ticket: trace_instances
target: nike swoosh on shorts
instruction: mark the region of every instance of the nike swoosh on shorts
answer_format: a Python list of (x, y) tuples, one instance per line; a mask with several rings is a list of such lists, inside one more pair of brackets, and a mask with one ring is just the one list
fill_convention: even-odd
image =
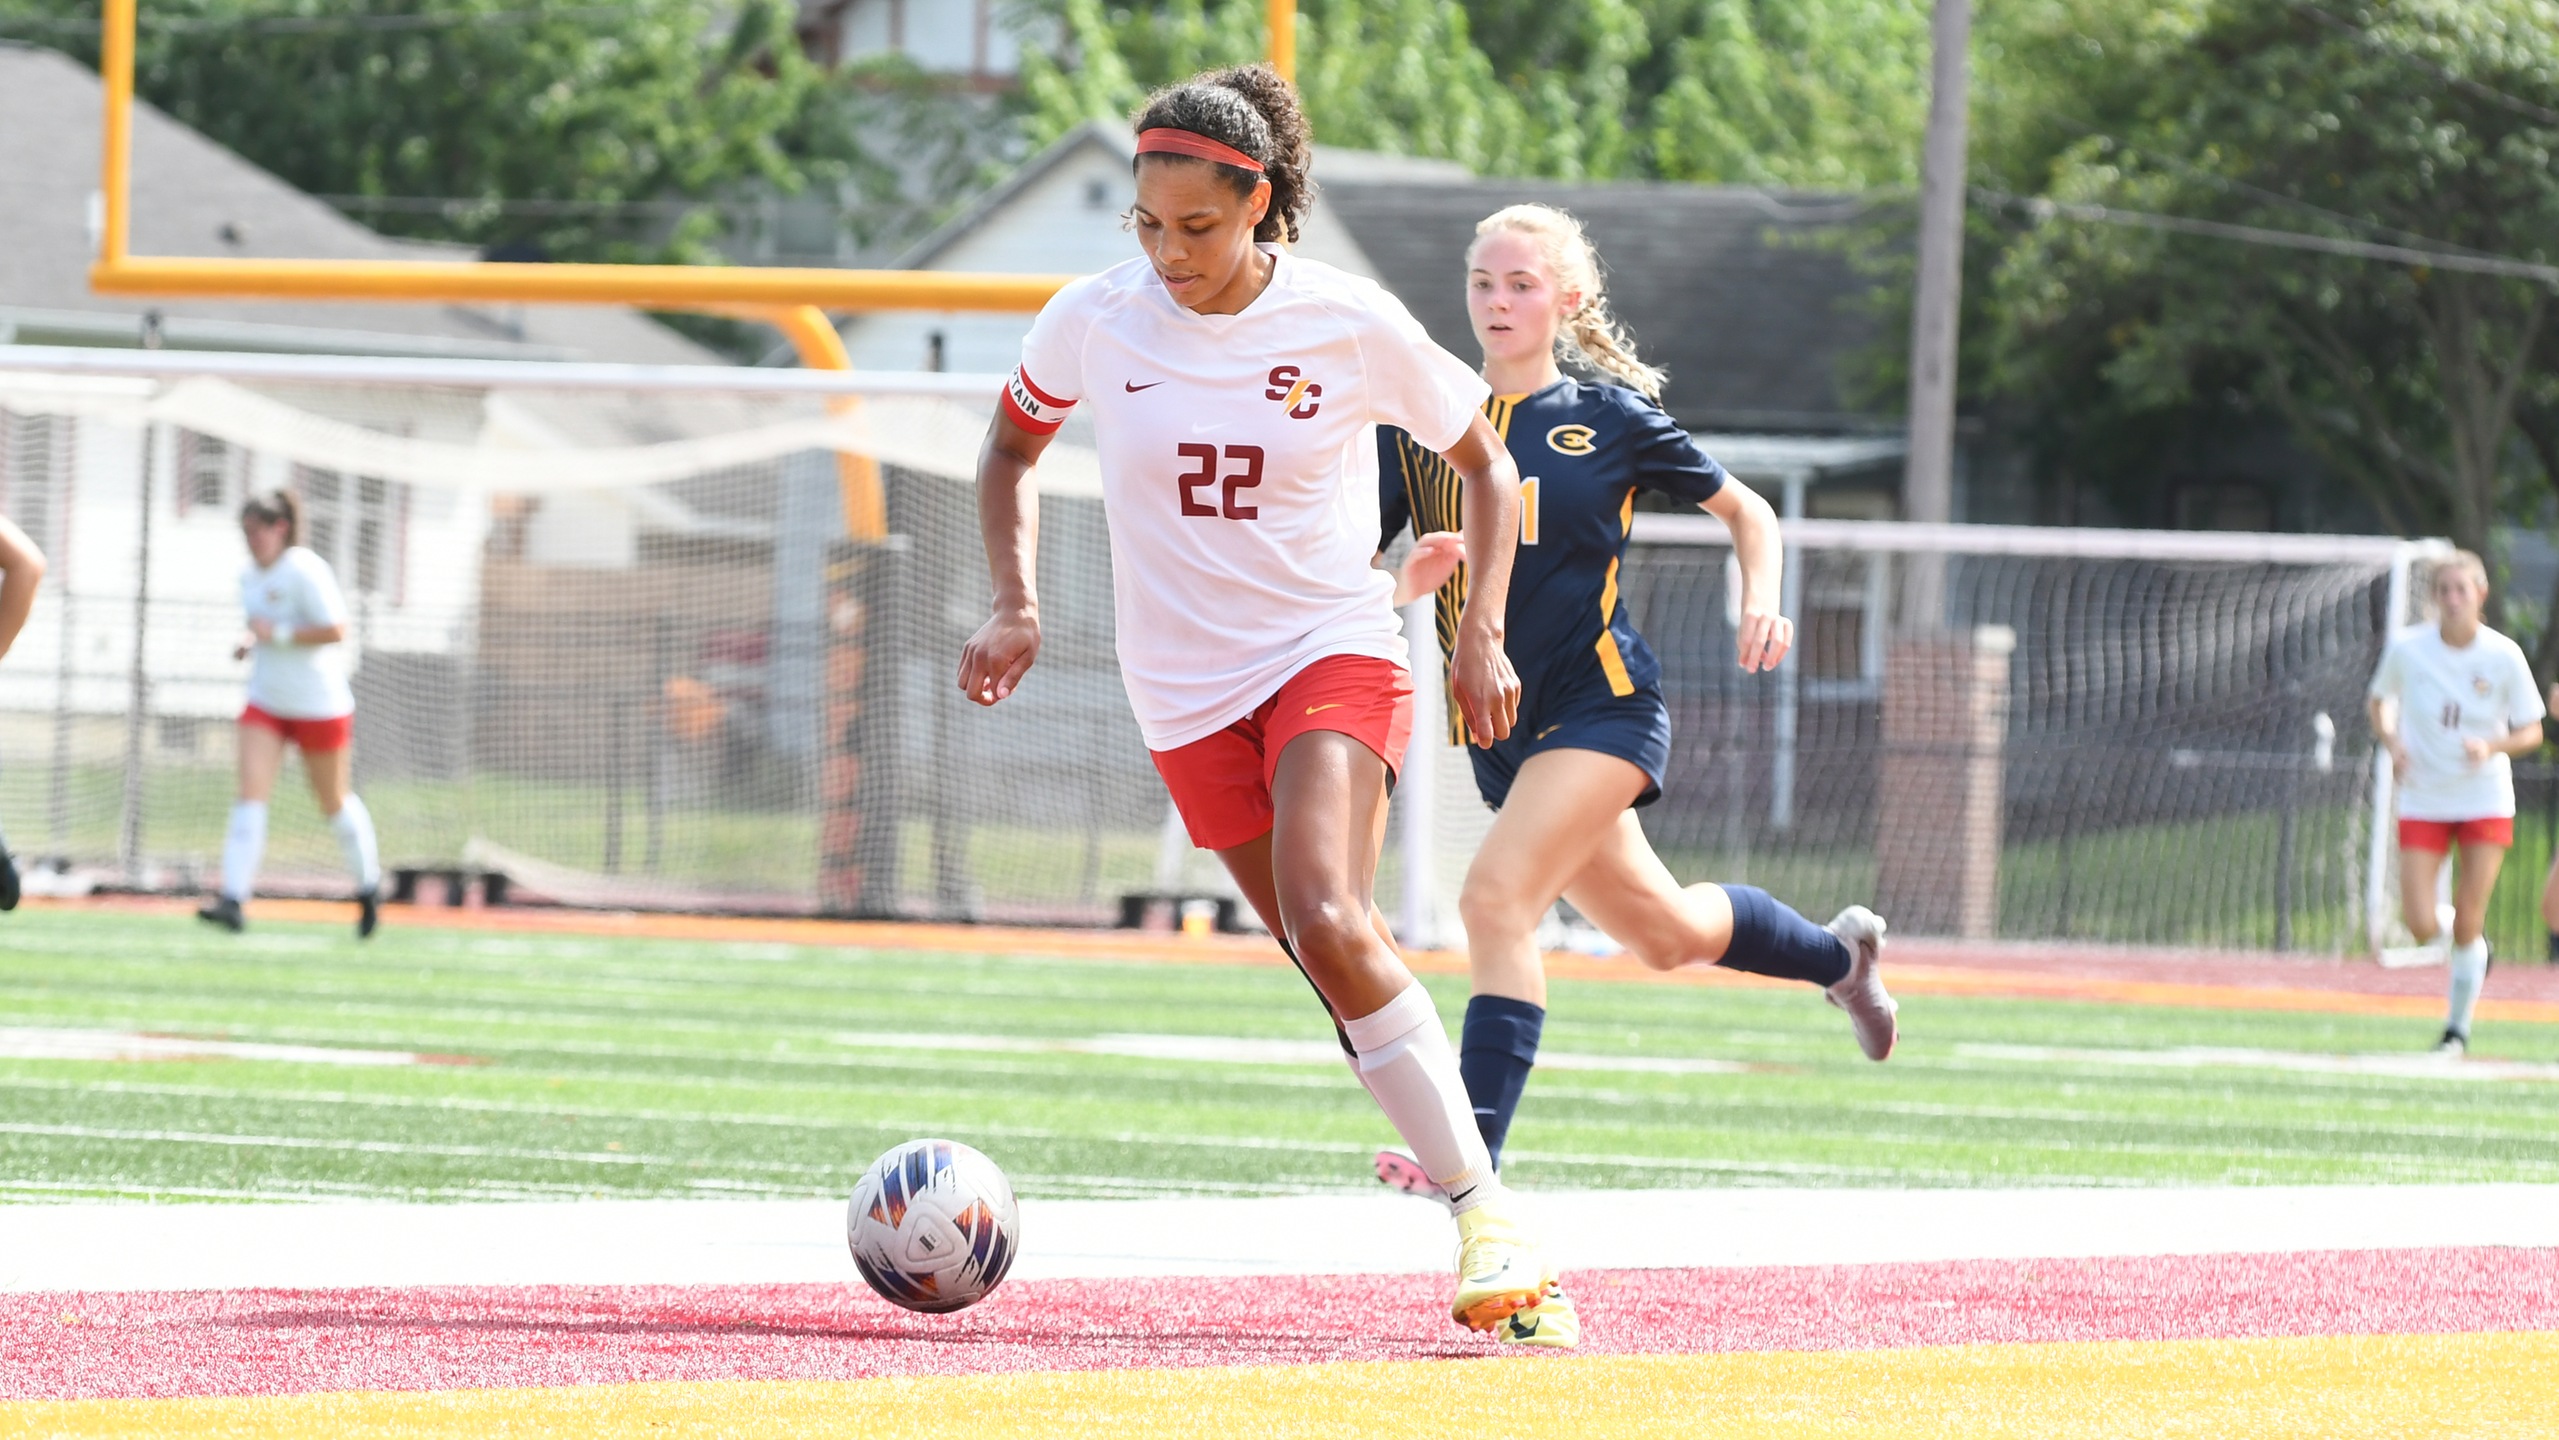
[(1322, 705), (1308, 707), (1304, 713), (1311, 716), (1325, 710), (1343, 707), (1339, 701)]
[(1167, 382), (1157, 381), (1142, 385), (1131, 382), (1124, 381), (1125, 390), (1129, 393), (1137, 393), (1160, 385)]

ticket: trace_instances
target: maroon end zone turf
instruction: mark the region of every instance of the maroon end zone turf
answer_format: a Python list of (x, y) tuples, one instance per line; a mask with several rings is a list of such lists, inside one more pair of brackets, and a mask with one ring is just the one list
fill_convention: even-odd
[[(0, 1297), (0, 1399), (170, 1396), (587, 1384), (650, 1380), (776, 1379), (1468, 1357), (1500, 1350), (1445, 1320), (1445, 1279), (1425, 1276), (1016, 1282), (976, 1309), (940, 1318), (900, 1312), (856, 1286), (522, 1288), (17, 1295)], [(1592, 1273), (1571, 1276), (1592, 1352), (1664, 1352), (1857, 1349), (1980, 1342), (2075, 1341), (2526, 1330), (2559, 1327), (2559, 1250), (2449, 1250)]]

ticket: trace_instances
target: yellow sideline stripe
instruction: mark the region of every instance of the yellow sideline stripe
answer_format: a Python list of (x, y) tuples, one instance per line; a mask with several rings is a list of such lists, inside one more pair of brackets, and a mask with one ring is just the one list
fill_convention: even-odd
[(302, 1440), (306, 1437), (706, 1437), (742, 1435), (1044, 1437), (1059, 1435), (1386, 1437), (1540, 1433), (1720, 1440), (2031, 1437), (2059, 1440), (2106, 1436), (2438, 1436), (2543, 1433), (2559, 1410), (2559, 1332), (1938, 1347), (1860, 1352), (1574, 1357), (1520, 1355), (1480, 1361), (1359, 1363), (1219, 1369), (1131, 1370), (817, 1382), (646, 1383), (575, 1388), (22, 1403), (0, 1406), (0, 1436), (183, 1436), (198, 1440)]

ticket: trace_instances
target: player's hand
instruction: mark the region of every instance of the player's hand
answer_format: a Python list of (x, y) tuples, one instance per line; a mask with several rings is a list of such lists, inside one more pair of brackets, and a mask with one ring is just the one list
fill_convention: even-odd
[(2394, 739), (2388, 742), (2387, 748), (2392, 760), (2394, 775), (2401, 778), (2405, 777), (2411, 765), (2410, 755), (2403, 743)]
[(1499, 641), (1486, 626), (1461, 623), (1451, 662), (1452, 686), (1467, 733), (1478, 747), (1485, 748), (1509, 736), (1515, 726), (1522, 684)]
[(1035, 660), (1041, 645), (1041, 626), (1035, 607), (998, 612), (981, 625), (964, 647), (959, 670), (959, 686), (971, 701), (988, 707), (1010, 696)]
[(231, 656), (236, 661), (246, 660), (251, 652), (252, 646), (245, 641), (235, 645)]
[(270, 643), (276, 638), (276, 628), (272, 622), (262, 617), (249, 622), (248, 628), (254, 644)]
[(1790, 649), (1795, 634), (1792, 620), (1772, 611), (1755, 611), (1745, 608), (1736, 637), (1739, 666), (1745, 672), (1770, 672), (1778, 667)]
[(2464, 740), (2463, 747), (2465, 758), (2475, 765), (2483, 762), (2497, 752), (2490, 742), (2473, 736)]
[(1419, 598), (1437, 591), (1466, 559), (1462, 532), (1440, 531), (1418, 537), (1399, 570), (1395, 604), (1399, 609)]

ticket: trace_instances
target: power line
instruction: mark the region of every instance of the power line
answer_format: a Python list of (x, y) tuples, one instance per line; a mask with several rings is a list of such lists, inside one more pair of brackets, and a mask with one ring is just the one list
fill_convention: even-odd
[(1974, 198), (2044, 220), (2057, 217), (2394, 263), (2411, 266), (2530, 280), (2559, 287), (2559, 266), (2506, 257), (2387, 244), (2111, 207), (2091, 203), (2062, 201), (1975, 187)]
[(2559, 125), (2559, 111), (2470, 79), (2409, 50), (2393, 45), (2366, 27), (2332, 13), (2307, 0), (2285, 0), (2289, 7), (2327, 26), (2353, 36), (2372, 49), (2423, 70), (2462, 91), (2518, 115), (2547, 124)]

